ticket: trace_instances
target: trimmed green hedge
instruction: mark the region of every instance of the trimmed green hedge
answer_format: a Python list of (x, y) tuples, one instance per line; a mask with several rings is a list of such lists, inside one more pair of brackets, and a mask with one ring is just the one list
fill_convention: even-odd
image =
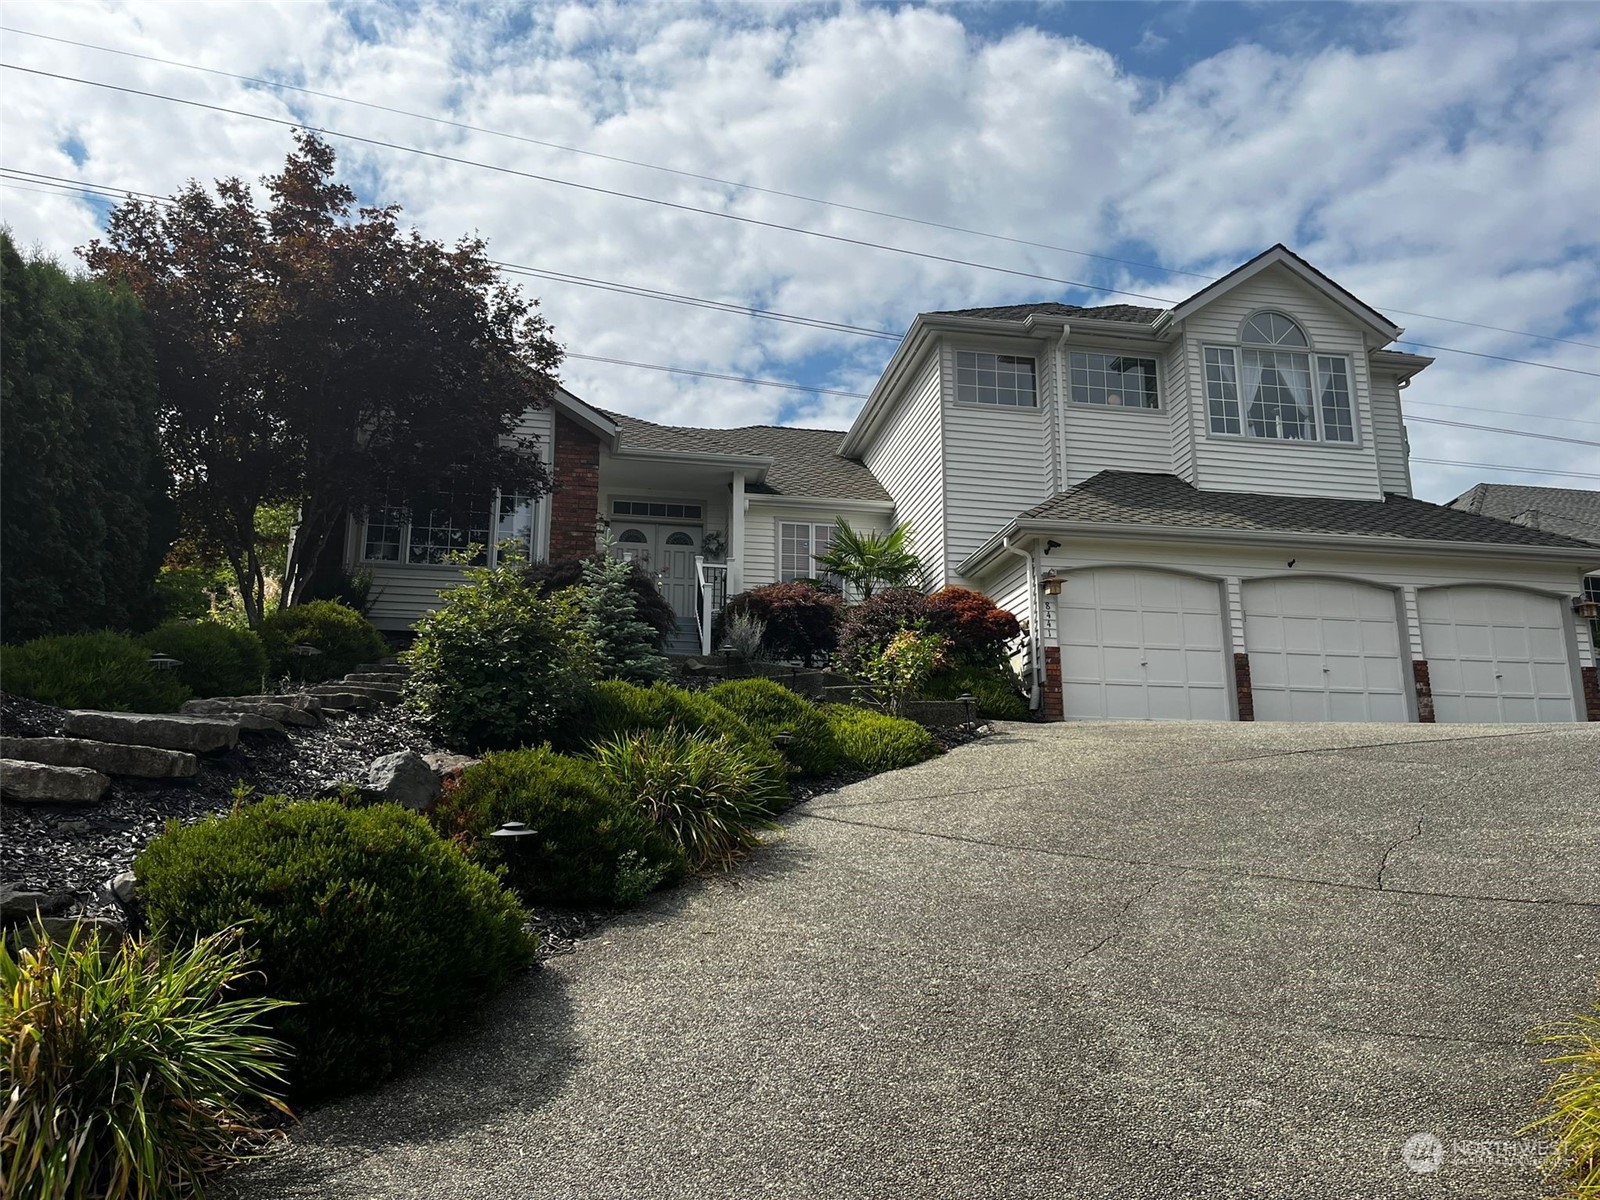
[(233, 627), (210, 621), (189, 622), (174, 620), (165, 623), (141, 637), (140, 642), (150, 650), (180, 660), (172, 673), (199, 697), (260, 693), (269, 669), (268, 658), (261, 639), (251, 630)]
[(525, 912), (496, 879), (435, 834), (423, 817), (390, 804), (356, 809), (333, 801), (290, 802), (278, 796), (186, 827), (172, 822), (134, 863), (142, 899), (154, 932), (169, 946), (183, 946), (222, 930), (242, 926), (248, 950), (261, 972), (260, 993), (297, 1002), (280, 1013), (274, 1025), (297, 1052), (291, 1079), (302, 1098), (337, 1094), (381, 1080), (421, 1053), (532, 960), (537, 942), (524, 930)]
[(839, 753), (828, 722), (817, 705), (780, 684), (767, 679), (752, 678), (725, 682), (707, 690), (709, 698), (742, 719), (772, 745), (777, 734), (789, 733), (793, 740), (781, 752), (801, 774), (812, 777), (826, 776), (839, 768)]
[(1018, 721), (1028, 720), (1031, 714), (1027, 701), (1019, 692), (1015, 677), (1009, 670), (969, 666), (959, 666), (936, 673), (923, 688), (922, 696), (929, 699), (952, 700), (964, 693), (973, 695), (976, 702), (976, 715), (984, 718)]
[[(381, 659), (390, 653), (388, 644), (381, 633), (359, 612), (335, 601), (320, 600), (268, 613), (257, 630), (267, 651), (272, 674), (310, 682), (342, 677), (358, 665)], [(302, 658), (293, 654), (292, 649), (296, 644), (308, 644), (320, 650), (321, 654)]]
[[(491, 753), (447, 789), (429, 818), (441, 835), (461, 841), (474, 861), (491, 868), (504, 866), (510, 883), (527, 901), (569, 907), (629, 906), (684, 869), (683, 859), (643, 814), (604, 784), (595, 763), (559, 755), (547, 747)], [(508, 821), (522, 821), (537, 832), (507, 854), (489, 834)]]
[(57, 707), (139, 712), (173, 712), (193, 694), (176, 674), (158, 671), (148, 663), (152, 651), (131, 637), (108, 631), (37, 638), (22, 645), (0, 647), (0, 687), (7, 693)]
[(874, 711), (847, 705), (826, 705), (822, 710), (829, 721), (845, 767), (877, 773), (899, 769), (917, 764), (942, 753), (938, 743), (927, 730), (913, 722)]

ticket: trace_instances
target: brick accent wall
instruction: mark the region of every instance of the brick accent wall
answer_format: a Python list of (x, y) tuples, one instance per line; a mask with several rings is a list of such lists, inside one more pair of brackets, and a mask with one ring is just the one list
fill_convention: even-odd
[(1590, 666), (1581, 668), (1583, 691), (1587, 720), (1591, 722), (1600, 722), (1600, 667)]
[(1045, 649), (1045, 678), (1042, 699), (1042, 708), (1046, 721), (1064, 721), (1064, 707), (1062, 691), (1061, 660), (1059, 647), (1051, 646)]
[(599, 515), (599, 439), (557, 411), (554, 422), (554, 454), (549, 557), (551, 561), (590, 557), (596, 550), (596, 522)]
[(1424, 660), (1413, 660), (1412, 667), (1418, 711), (1418, 722), (1423, 723), (1435, 723), (1435, 715), (1434, 702), (1431, 689), (1431, 680), (1429, 663)]
[(1248, 654), (1244, 652), (1235, 652), (1233, 659), (1239, 721), (1254, 722), (1253, 692), (1249, 659)]

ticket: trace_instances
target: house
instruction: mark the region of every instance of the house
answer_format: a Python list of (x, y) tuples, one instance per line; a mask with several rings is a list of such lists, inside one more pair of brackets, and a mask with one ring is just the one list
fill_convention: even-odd
[[(1600, 721), (1600, 692), (1590, 631), (1571, 603), (1584, 573), (1600, 570), (1600, 549), (1568, 531), (1414, 500), (1399, 392), (1433, 360), (1391, 349), (1402, 329), (1281, 245), (1273, 247), (1170, 309), (1040, 303), (919, 314), (847, 433), (767, 427), (715, 430), (663, 426), (590, 407), (569, 394), (526, 420), (551, 455), (558, 490), (545, 503), (486, 497), (478, 530), (526, 537), (534, 556), (588, 552), (596, 513), (607, 519), (619, 553), (647, 560), (683, 622), (685, 649), (717, 594), (817, 573), (813, 561), (839, 515), (874, 530), (905, 524), (934, 581), (978, 588), (1015, 613), (1029, 631), (1017, 659), (1047, 717), (1257, 720)], [(428, 558), (443, 537), (423, 516), (423, 534), (351, 528), (349, 563), (374, 569), (379, 624), (408, 625), (450, 573)]]

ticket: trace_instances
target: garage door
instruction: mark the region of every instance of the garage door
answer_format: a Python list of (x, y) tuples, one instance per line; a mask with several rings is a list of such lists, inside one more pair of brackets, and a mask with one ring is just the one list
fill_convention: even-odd
[(1575, 721), (1577, 717), (1573, 678), (1568, 657), (1566, 619), (1559, 600), (1503, 588), (1462, 586), (1419, 591), (1418, 598), (1424, 653), (1428, 661), (1437, 722), (1506, 722)]
[(1411, 719), (1402, 674), (1401, 642), (1395, 594), (1384, 589), (1346, 581), (1318, 579), (1248, 580), (1242, 587), (1246, 649), (1249, 655), (1255, 720), (1265, 721), (1406, 721)]
[(1058, 603), (1064, 711), (1068, 719), (1228, 719), (1231, 672), (1225, 669), (1221, 594), (1218, 584), (1164, 571), (1100, 567), (1066, 574)]

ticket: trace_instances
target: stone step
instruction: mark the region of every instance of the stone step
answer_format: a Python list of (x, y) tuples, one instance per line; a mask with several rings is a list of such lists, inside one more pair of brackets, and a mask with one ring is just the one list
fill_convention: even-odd
[(284, 724), (267, 716), (256, 713), (234, 713), (228, 715), (228, 719), (238, 723), (242, 733), (263, 733), (284, 735), (288, 731)]
[(372, 685), (337, 681), (320, 687), (315, 693), (325, 699), (330, 694), (357, 695), (367, 697), (376, 702), (386, 704), (398, 702), (401, 697), (400, 689)]
[(402, 677), (409, 675), (409, 668), (396, 663), (388, 662), (358, 664), (352, 670), (352, 674), (360, 673), (365, 674), (381, 674)]
[(9, 800), (25, 803), (59, 803), (84, 804), (98, 802), (110, 785), (110, 777), (85, 767), (61, 766), (20, 760), (4, 759), (0, 761), (0, 794)]
[(330, 688), (316, 693), (322, 703), (325, 715), (328, 710), (375, 708), (379, 706), (378, 698), (344, 689), (335, 690)]
[(57, 766), (84, 767), (108, 775), (147, 778), (190, 778), (197, 773), (197, 758), (191, 753), (154, 747), (70, 738), (22, 738), (0, 737), (0, 757)]
[(289, 693), (228, 696), (208, 697), (203, 699), (206, 703), (235, 703), (247, 705), (264, 704), (278, 704), (314, 713), (318, 712), (322, 706), (319, 698), (307, 692), (293, 692)]
[(359, 684), (389, 688), (397, 688), (409, 677), (409, 673), (391, 673), (356, 671), (343, 677), (340, 682), (352, 684)]
[(303, 707), (267, 701), (207, 698), (187, 701), (180, 707), (180, 714), (232, 718), (244, 715), (260, 716), (285, 725), (313, 727), (320, 723), (320, 712)]
[(102, 741), (204, 753), (230, 749), (237, 745), (241, 726), (236, 720), (171, 714), (147, 714), (75, 710), (67, 713), (64, 731), (71, 736)]

